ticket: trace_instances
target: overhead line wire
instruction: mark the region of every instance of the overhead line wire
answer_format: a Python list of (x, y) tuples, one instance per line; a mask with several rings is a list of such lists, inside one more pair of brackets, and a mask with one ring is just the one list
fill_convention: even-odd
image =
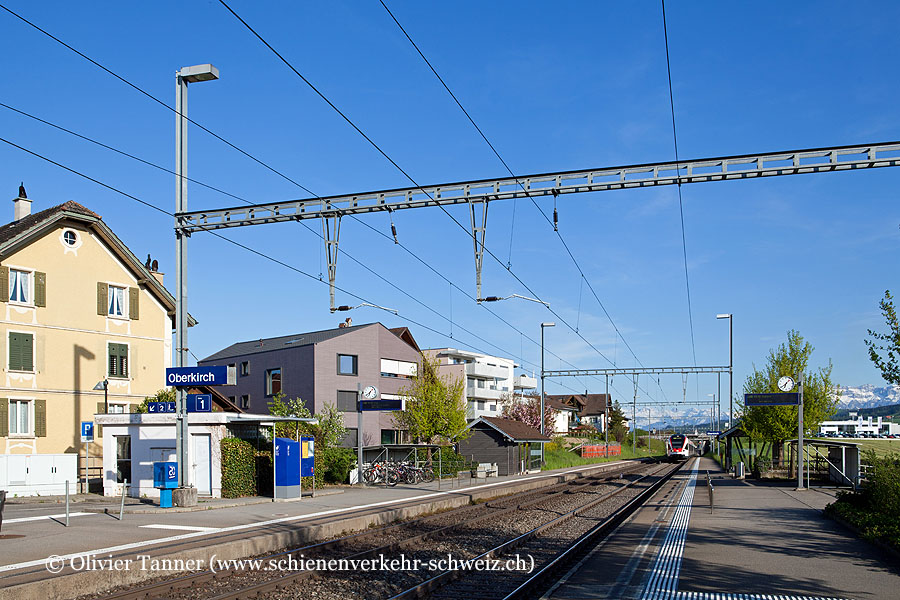
[(684, 264), (689, 319), (692, 353), (695, 367), (696, 365), (696, 355), (690, 289), (686, 248), (686, 238), (684, 220), (684, 215), (677, 141), (676, 120), (668, 41), (665, 7), (665, 0), (661, 0), (665, 47), (668, 87), (670, 102), (675, 159), (677, 189), (678, 193)]
[[(340, 116), (375, 149), (416, 187), (422, 191), (431, 201), (435, 200), (418, 182), (365, 133), (315, 86), (304, 76), (281, 54), (223, 0), (218, 1), (264, 45)], [(565, 319), (561, 315), (545, 304), (550, 312), (597, 353), (611, 364), (613, 364), (611, 360), (582, 335)], [(517, 275), (507, 266), (485, 245), (481, 245), (482, 249), (509, 272), (531, 295), (540, 300), (539, 296)], [(446, 214), (471, 238), (477, 241), (475, 234), (471, 232), (449, 213), (443, 205), (436, 203), (439, 208)]]
[[(0, 136), (0, 141), (82, 178), (163, 214), (174, 218), (175, 214), (140, 198), (45, 156), (4, 138)], [(233, 245), (320, 283), (324, 283), (316, 276), (273, 256), (211, 230), (201, 227), (202, 231)], [(452, 340), (447, 334), (407, 316), (397, 314), (403, 319), (417, 326)], [(343, 288), (336, 286), (339, 291), (362, 302), (369, 302), (366, 298)], [(476, 348), (473, 344), (469, 347)]]
[[(583, 281), (588, 284), (589, 289), (617, 334), (622, 337), (623, 342), (637, 362), (643, 367), (643, 364), (619, 330), (608, 311), (591, 284), (586, 277), (583, 270), (560, 232), (519, 179), (497, 149), (445, 81), (414, 40), (387, 5), (384, 0), (378, 0), (384, 9), (437, 79), (506, 170), (531, 201), (539, 212), (553, 229), (579, 273)], [(510, 247), (510, 254), (512, 245), (512, 236), (511, 234)], [(518, 201), (514, 199), (514, 208)], [(507, 267), (512, 263), (510, 258)], [(665, 395), (660, 385), (660, 391)]]

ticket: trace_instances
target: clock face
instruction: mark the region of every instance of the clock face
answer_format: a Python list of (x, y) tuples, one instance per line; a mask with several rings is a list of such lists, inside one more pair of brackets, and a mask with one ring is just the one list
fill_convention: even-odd
[(784, 392), (788, 392), (792, 390), (794, 386), (794, 380), (790, 377), (784, 376), (779, 379), (777, 384), (778, 388)]
[(367, 399), (375, 399), (378, 394), (378, 389), (373, 386), (366, 386), (362, 392), (363, 397)]

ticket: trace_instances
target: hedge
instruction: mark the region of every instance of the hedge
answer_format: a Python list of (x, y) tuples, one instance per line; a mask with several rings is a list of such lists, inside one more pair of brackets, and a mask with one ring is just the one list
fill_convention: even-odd
[(255, 459), (256, 451), (251, 443), (237, 438), (226, 438), (221, 441), (221, 482), (222, 498), (234, 498), (257, 495), (257, 489)]

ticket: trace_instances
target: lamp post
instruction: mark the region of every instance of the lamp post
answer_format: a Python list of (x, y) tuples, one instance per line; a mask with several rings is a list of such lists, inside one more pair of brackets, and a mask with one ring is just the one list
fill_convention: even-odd
[[(712, 402), (711, 423), (711, 428), (718, 431), (718, 422), (716, 410), (716, 393), (711, 393), (706, 395), (712, 398)], [(716, 436), (716, 453), (718, 450), (718, 436)], [(712, 424), (715, 419), (715, 425)]]
[[(546, 327), (555, 327), (555, 322), (541, 322), (541, 380), (540, 413), (540, 432), (543, 437), (545, 430), (544, 414), (545, 412), (545, 395), (544, 384), (545, 380), (544, 355), (544, 331)], [(544, 443), (542, 440), (541, 445), (541, 465), (544, 461)]]
[(104, 379), (96, 384), (92, 389), (98, 391), (102, 389), (104, 392), (104, 414), (109, 414), (108, 393), (108, 379), (104, 377)]
[[(728, 319), (729, 325), (729, 425), (734, 426), (733, 405), (733, 315), (729, 313), (726, 314), (717, 314), (716, 319)], [(726, 446), (726, 453), (725, 468), (730, 470), (731, 464), (731, 441), (729, 436)]]
[[(176, 138), (175, 142), (176, 166), (175, 222), (176, 244), (176, 328), (175, 363), (177, 367), (188, 366), (188, 338), (187, 283), (187, 235), (181, 231), (182, 220), (179, 214), (187, 211), (187, 136), (188, 130), (187, 107), (187, 84), (218, 79), (219, 75), (218, 70), (210, 64), (205, 64), (181, 68), (176, 74)], [(189, 463), (188, 454), (188, 425), (185, 388), (177, 387), (176, 392), (176, 456), (178, 467), (179, 487), (187, 487), (189, 480), (186, 467)]]

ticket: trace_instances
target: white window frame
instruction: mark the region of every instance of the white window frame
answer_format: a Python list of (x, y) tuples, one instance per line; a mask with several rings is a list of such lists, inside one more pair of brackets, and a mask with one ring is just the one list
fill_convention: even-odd
[[(128, 414), (128, 403), (118, 402), (112, 402), (111, 400), (108, 404), (110, 410), (108, 414)], [(115, 408), (120, 410), (112, 410)]]
[[(11, 266), (9, 268), (9, 289), (10, 297), (7, 299), (10, 304), (19, 306), (30, 307), (34, 307), (34, 270)], [(12, 296), (14, 289), (13, 272), (26, 274), (28, 277), (28, 284), (25, 292), (28, 298), (24, 301), (18, 300), (13, 300)]]
[[(118, 284), (108, 283), (107, 286), (108, 292), (106, 305), (107, 307), (107, 318), (120, 319), (126, 320), (129, 319), (129, 303), (128, 286), (123, 286)], [(121, 290), (122, 292), (121, 308), (122, 314), (114, 314), (111, 312), (112, 308), (113, 296), (115, 290)]]
[[(9, 429), (9, 437), (14, 438), (31, 438), (35, 437), (34, 430), (34, 399), (30, 398), (9, 398), (9, 419), (8, 423)], [(12, 406), (14, 403), (18, 406), (25, 404), (27, 409), (28, 419), (28, 432), (13, 432), (13, 411)], [(19, 408), (16, 408), (16, 416), (17, 420), (14, 428), (18, 429)]]

